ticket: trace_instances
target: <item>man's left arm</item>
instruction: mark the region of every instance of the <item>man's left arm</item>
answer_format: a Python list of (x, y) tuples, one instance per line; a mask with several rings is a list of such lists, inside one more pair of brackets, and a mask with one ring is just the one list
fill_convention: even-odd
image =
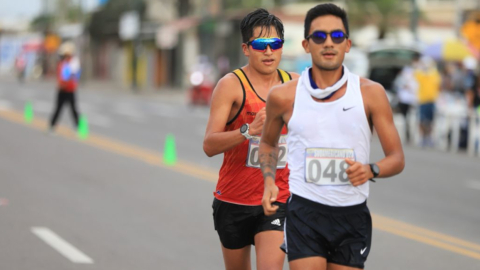
[[(405, 164), (402, 144), (393, 120), (393, 114), (387, 97), (384, 89), (379, 83), (367, 82), (368, 85), (363, 89), (362, 93), (368, 113), (368, 117), (377, 133), (383, 149), (385, 157), (379, 161), (375, 162), (379, 169), (379, 173), (375, 178), (381, 178), (390, 177), (400, 173), (404, 168)], [(360, 185), (373, 178), (374, 176), (369, 164), (362, 164), (347, 159), (347, 163), (351, 166), (346, 171), (352, 184), (356, 186)]]
[(279, 151), (278, 146), (278, 140), (280, 136), (281, 130), (284, 124), (282, 117), (282, 92), (274, 88), (269, 93), (266, 103), (266, 119), (264, 124), (259, 147), (259, 156), (260, 166), (264, 179), (264, 194), (262, 199), (262, 203), (265, 215), (273, 215), (279, 207), (276, 205), (271, 204), (276, 201), (279, 190), (275, 183), (275, 179), (277, 167), (278, 155)]

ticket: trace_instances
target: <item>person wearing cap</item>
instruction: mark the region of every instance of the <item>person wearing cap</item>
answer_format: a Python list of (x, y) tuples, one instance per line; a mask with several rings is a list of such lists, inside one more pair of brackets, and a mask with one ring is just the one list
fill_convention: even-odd
[(57, 67), (57, 92), (56, 107), (52, 116), (50, 124), (50, 131), (53, 131), (64, 104), (67, 103), (70, 105), (73, 119), (74, 120), (75, 128), (78, 126), (78, 113), (76, 105), (75, 93), (78, 85), (78, 81), (80, 74), (80, 66), (78, 58), (74, 57), (75, 51), (75, 47), (73, 43), (69, 42), (66, 42), (59, 47), (60, 60)]

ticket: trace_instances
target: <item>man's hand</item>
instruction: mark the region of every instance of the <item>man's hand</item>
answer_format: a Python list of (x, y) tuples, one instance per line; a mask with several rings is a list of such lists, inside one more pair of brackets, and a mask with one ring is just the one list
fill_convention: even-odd
[(358, 186), (363, 184), (373, 177), (373, 172), (372, 174), (369, 164), (365, 165), (359, 162), (357, 162), (347, 158), (345, 160), (349, 166), (349, 167), (346, 171), (348, 177), (353, 186)]
[(266, 216), (270, 216), (276, 213), (276, 212), (279, 207), (278, 205), (272, 205), (272, 203), (276, 201), (279, 190), (277, 186), (273, 183), (271, 184), (265, 185), (263, 198), (262, 199), (262, 205)]
[(260, 110), (257, 113), (254, 120), (249, 126), (249, 134), (253, 136), (253, 135), (257, 135), (261, 134), (266, 116), (266, 109), (265, 107)]

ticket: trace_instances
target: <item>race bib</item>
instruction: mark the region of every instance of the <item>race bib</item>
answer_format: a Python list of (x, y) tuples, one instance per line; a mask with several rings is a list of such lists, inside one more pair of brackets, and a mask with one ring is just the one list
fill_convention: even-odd
[(347, 185), (351, 184), (348, 178), (346, 171), (349, 166), (344, 159), (348, 158), (355, 161), (355, 153), (353, 149), (316, 148), (307, 148), (305, 156), (305, 174), (306, 182), (318, 185)]
[[(249, 146), (246, 163), (246, 167), (260, 168), (259, 153), (260, 136), (253, 136), (253, 138), (249, 140)], [(286, 167), (287, 161), (287, 153), (288, 149), (286, 139), (287, 141), (287, 134), (280, 136), (278, 144), (279, 149), (279, 153), (277, 165), (277, 169), (282, 169)]]

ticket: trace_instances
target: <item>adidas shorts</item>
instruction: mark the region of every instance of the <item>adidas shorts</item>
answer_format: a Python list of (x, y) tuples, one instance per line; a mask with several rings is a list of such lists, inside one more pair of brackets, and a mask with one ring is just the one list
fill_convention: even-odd
[(215, 198), (212, 205), (213, 213), (214, 225), (223, 246), (228, 249), (239, 249), (249, 245), (254, 245), (254, 236), (260, 232), (273, 230), (278, 231), (283, 231), (284, 229), (285, 212), (286, 204), (275, 202), (274, 204), (279, 205), (277, 212), (271, 216), (265, 216), (263, 210), (263, 206), (252, 206), (240, 205), (221, 201)]
[(307, 257), (318, 256), (326, 258), (328, 263), (333, 263), (363, 269), (366, 260), (371, 249), (372, 229), (372, 224), (370, 212), (365, 202), (358, 205), (343, 207), (333, 207), (317, 203), (296, 195), (292, 195), (291, 199), (288, 201), (287, 208), (285, 230), (285, 242), (282, 248), (288, 255), (288, 260), (291, 261)]

